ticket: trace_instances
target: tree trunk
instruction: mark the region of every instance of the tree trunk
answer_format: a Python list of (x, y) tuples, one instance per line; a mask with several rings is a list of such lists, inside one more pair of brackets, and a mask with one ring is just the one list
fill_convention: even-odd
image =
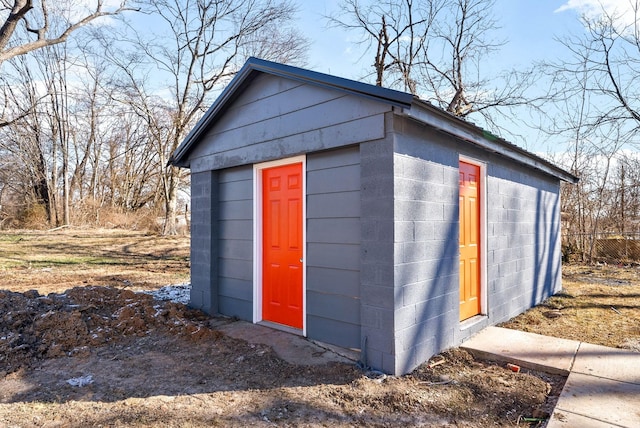
[(177, 235), (176, 223), (177, 217), (177, 192), (179, 181), (178, 174), (175, 167), (170, 167), (171, 171), (168, 173), (166, 178), (168, 187), (167, 197), (165, 199), (165, 216), (163, 230), (163, 235)]

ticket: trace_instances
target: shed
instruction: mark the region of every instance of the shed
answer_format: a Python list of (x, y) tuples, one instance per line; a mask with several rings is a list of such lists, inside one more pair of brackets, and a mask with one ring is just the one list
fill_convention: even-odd
[(561, 290), (560, 181), (575, 183), (577, 178), (551, 163), (407, 93), (400, 92), (282, 64), (250, 58), (174, 153), (171, 164), (191, 169), (191, 306), (213, 314), (222, 314), (290, 331), (308, 338), (360, 351), (362, 363), (390, 374), (405, 374), (443, 349), (458, 345), (484, 327), (508, 320)]

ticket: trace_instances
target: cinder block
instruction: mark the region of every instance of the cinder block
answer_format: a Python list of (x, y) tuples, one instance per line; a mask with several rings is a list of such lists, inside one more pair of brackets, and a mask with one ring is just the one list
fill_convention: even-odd
[(447, 313), (457, 310), (459, 303), (459, 296), (458, 291), (454, 293), (449, 293), (431, 297), (415, 304), (416, 312), (416, 323), (429, 322), (432, 320), (442, 316)]
[(393, 268), (394, 276), (393, 280), (396, 288), (402, 287), (408, 284), (411, 284), (419, 282), (424, 278), (425, 269), (421, 263), (417, 262), (407, 263), (398, 264)]
[(446, 227), (444, 223), (440, 222), (428, 221), (414, 221), (415, 239), (417, 241), (430, 241), (434, 239), (436, 234), (442, 227)]
[(381, 370), (386, 373), (398, 373), (396, 365), (396, 355), (391, 352), (382, 352), (382, 365)]
[(397, 331), (405, 329), (415, 324), (416, 322), (416, 310), (415, 305), (407, 305), (409, 306), (400, 307), (395, 309), (394, 320), (394, 329)]
[(391, 242), (384, 244), (377, 245), (369, 241), (370, 242), (365, 241), (358, 247), (362, 258), (361, 260), (363, 264), (375, 264), (388, 265), (393, 262), (394, 248), (394, 244)]
[(422, 241), (423, 242), (406, 242), (401, 245), (402, 253), (402, 257), (401, 261), (404, 263), (409, 263), (416, 262), (429, 259), (428, 255), (431, 251), (433, 244)]
[(384, 308), (391, 311), (394, 307), (394, 290), (391, 285), (385, 286), (367, 285), (363, 285), (361, 289), (361, 301), (363, 305), (379, 308)]
[(416, 240), (416, 233), (415, 226), (416, 222), (412, 221), (394, 221), (394, 242), (412, 242)]
[[(374, 349), (368, 346), (365, 353), (361, 352), (362, 357), (366, 358), (365, 364), (373, 369), (383, 371), (383, 354), (380, 350)], [(385, 373), (391, 373), (390, 371)]]
[(394, 204), (396, 220), (413, 221), (443, 221), (445, 217), (443, 204), (411, 200), (396, 200)]
[(395, 356), (395, 361), (394, 368), (396, 375), (402, 375), (410, 372), (418, 366), (416, 359), (416, 349), (410, 349), (408, 350), (398, 351)]
[(394, 342), (393, 333), (390, 328), (389, 330), (383, 329), (376, 329), (369, 327), (365, 327), (363, 324), (362, 329), (362, 334), (367, 337), (367, 346), (368, 350), (374, 349), (384, 353), (393, 353), (394, 346)]
[(389, 334), (392, 335), (393, 323), (394, 312), (393, 309), (375, 307), (364, 304), (361, 304), (360, 313), (361, 326), (365, 329), (375, 331), (389, 330)]
[[(361, 202), (362, 218), (371, 220), (375, 219), (382, 220), (386, 220), (392, 223), (394, 219), (394, 205), (391, 197), (386, 197), (390, 195), (385, 193), (384, 195), (370, 197), (363, 194), (369, 190), (363, 188), (362, 192), (363, 196)], [(364, 238), (367, 235), (363, 235)]]
[(394, 283), (394, 271), (393, 267), (387, 263), (382, 264), (363, 262), (360, 266), (360, 275), (363, 288), (366, 286), (377, 286), (392, 287)]
[(396, 308), (406, 306), (412, 306), (427, 299), (431, 291), (430, 284), (431, 286), (431, 281), (427, 280), (423, 280), (415, 283), (408, 284), (401, 286), (398, 293), (396, 293)]

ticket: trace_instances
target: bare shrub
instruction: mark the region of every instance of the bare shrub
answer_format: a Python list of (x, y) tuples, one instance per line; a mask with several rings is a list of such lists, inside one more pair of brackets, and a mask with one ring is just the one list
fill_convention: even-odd
[(20, 228), (40, 230), (48, 228), (49, 224), (47, 220), (46, 210), (43, 204), (35, 203), (30, 203), (23, 207), (18, 212), (11, 225), (6, 225)]

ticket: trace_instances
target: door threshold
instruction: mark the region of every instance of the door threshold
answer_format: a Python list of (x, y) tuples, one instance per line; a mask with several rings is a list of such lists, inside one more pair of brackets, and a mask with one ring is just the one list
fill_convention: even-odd
[(263, 320), (256, 323), (256, 324), (271, 328), (300, 336), (304, 336), (302, 328), (300, 329), (270, 321)]
[(479, 323), (480, 323), (488, 319), (488, 317), (489, 316), (480, 314), (464, 320), (460, 322), (460, 330), (463, 331), (472, 327)]

